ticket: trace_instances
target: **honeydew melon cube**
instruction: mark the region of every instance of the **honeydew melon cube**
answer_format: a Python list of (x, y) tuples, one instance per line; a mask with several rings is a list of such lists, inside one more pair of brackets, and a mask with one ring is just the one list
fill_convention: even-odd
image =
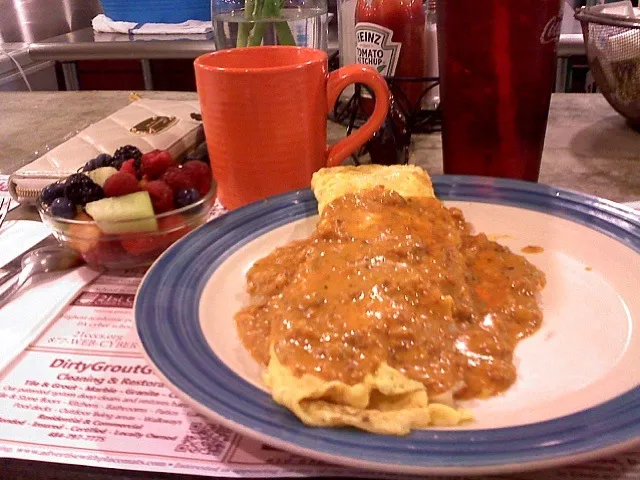
[(118, 172), (117, 168), (111, 167), (102, 167), (85, 173), (92, 181), (102, 187), (104, 186), (104, 184), (109, 177)]
[(158, 225), (154, 215), (153, 207), (149, 194), (145, 191), (141, 191), (118, 197), (111, 197), (92, 202), (86, 204), (85, 209), (88, 214), (95, 220), (98, 226), (104, 233), (111, 234), (115, 234), (137, 232), (152, 232), (158, 230)]

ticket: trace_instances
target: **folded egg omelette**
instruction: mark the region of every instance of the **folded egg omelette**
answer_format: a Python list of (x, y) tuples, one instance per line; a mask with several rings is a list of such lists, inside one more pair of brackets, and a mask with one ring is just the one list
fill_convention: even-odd
[[(471, 413), (464, 409), (455, 407), (450, 393), (430, 399), (423, 383), (409, 378), (383, 361), (356, 383), (349, 384), (339, 380), (327, 380), (311, 373), (298, 374), (281, 362), (272, 343), (269, 350), (268, 364), (264, 374), (264, 380), (271, 392), (273, 400), (291, 410), (305, 425), (323, 427), (343, 427), (348, 426), (379, 434), (404, 435), (415, 429), (421, 429), (433, 426), (454, 426), (472, 419)], [(333, 201), (343, 195), (381, 186), (404, 197), (434, 197), (431, 180), (425, 171), (415, 166), (387, 166), (370, 165), (354, 167), (337, 167), (322, 169), (313, 175), (312, 189), (317, 199), (320, 214)]]

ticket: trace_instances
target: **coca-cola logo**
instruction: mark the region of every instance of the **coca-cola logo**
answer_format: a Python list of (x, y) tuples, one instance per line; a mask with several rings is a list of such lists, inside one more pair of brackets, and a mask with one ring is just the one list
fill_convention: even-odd
[(545, 44), (557, 41), (560, 35), (563, 15), (561, 14), (551, 18), (544, 28), (540, 38), (540, 43)]

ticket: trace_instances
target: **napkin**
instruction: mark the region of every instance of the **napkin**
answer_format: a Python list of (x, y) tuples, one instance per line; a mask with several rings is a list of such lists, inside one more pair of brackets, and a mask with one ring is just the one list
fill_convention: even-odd
[[(95, 42), (131, 42), (131, 35), (124, 35), (120, 33), (94, 31), (93, 35)], [(172, 35), (171, 40), (185, 40), (197, 41), (210, 40), (210, 34), (195, 33), (189, 34), (184, 33), (174, 37)], [(151, 34), (145, 33), (144, 35), (136, 36), (135, 41), (167, 41), (167, 34), (160, 33), (156, 34)]]
[(211, 22), (192, 20), (176, 24), (154, 23), (142, 23), (119, 21), (115, 21), (103, 14), (99, 14), (92, 21), (93, 31), (109, 33), (140, 34), (190, 34), (205, 33), (209, 32), (212, 28)]
[(5, 221), (0, 229), (0, 267), (4, 266), (12, 260), (28, 250), (46, 237), (51, 233), (48, 227), (40, 222), (23, 220), (16, 220), (12, 221)]
[[(43, 274), (28, 283), (10, 302), (0, 309), (0, 374), (33, 342), (38, 338), (51, 323), (56, 320), (66, 307), (85, 286), (101, 273), (85, 266), (71, 271)], [(5, 264), (24, 252), (51, 233), (46, 226), (37, 222), (20, 220), (6, 223), (0, 231), (0, 264)]]

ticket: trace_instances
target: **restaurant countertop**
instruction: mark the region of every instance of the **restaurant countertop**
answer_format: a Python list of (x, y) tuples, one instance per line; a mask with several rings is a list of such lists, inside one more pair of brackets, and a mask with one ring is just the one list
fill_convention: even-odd
[[(617, 114), (600, 94), (553, 94), (540, 176), (541, 183), (578, 191), (622, 202), (640, 199), (640, 134), (627, 126), (623, 118)], [(0, 173), (7, 174), (28, 163), (84, 128), (130, 103), (130, 92), (114, 91), (83, 91), (79, 92), (46, 92), (24, 93), (20, 92), (0, 93), (0, 163)], [(432, 174), (442, 173), (441, 137), (437, 134), (414, 134), (410, 161), (425, 167)], [(189, 92), (141, 92), (143, 98), (182, 99), (195, 99), (197, 94)], [(329, 121), (328, 138), (333, 142), (345, 134), (345, 128)]]

